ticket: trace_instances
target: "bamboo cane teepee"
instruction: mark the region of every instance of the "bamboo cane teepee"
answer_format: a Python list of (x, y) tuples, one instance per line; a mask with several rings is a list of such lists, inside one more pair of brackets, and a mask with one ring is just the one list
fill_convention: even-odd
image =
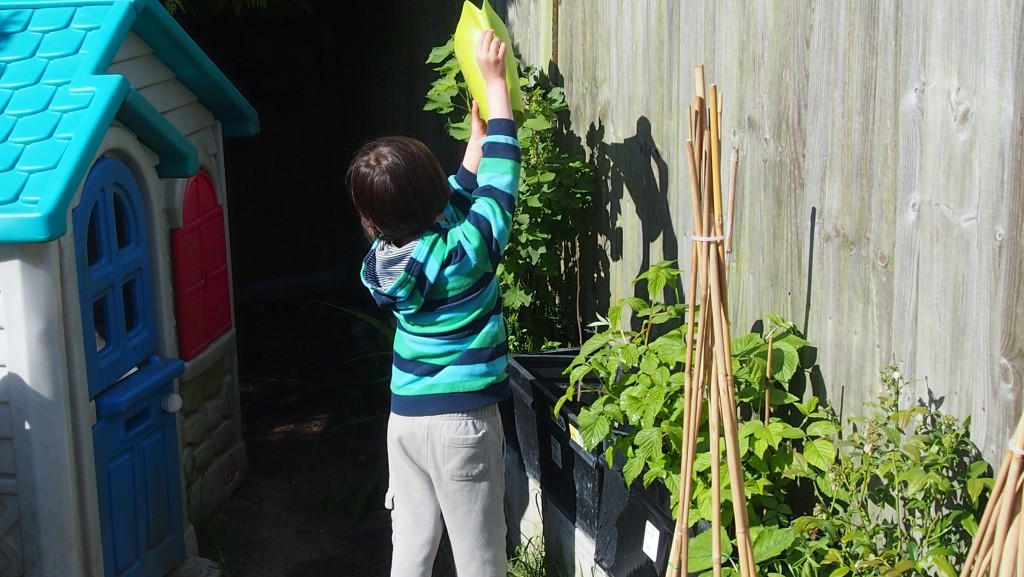
[[(695, 306), (689, 308), (685, 389), (687, 409), (684, 413), (680, 508), (669, 559), (669, 577), (687, 576), (689, 507), (693, 492), (694, 459), (705, 395), (708, 401), (708, 431), (712, 449), (720, 446), (720, 439), (724, 436), (725, 452), (724, 459), (728, 471), (735, 521), (735, 536), (741, 575), (748, 577), (756, 575), (746, 507), (742, 466), (740, 460), (736, 406), (733, 388), (726, 275), (726, 260), (732, 225), (724, 225), (720, 127), (722, 103), (715, 84), (708, 85), (706, 95), (703, 66), (695, 68), (695, 98), (690, 114), (690, 132), (685, 145), (690, 184), (694, 228), (688, 293), (692, 305), (699, 305), (700, 316), (696, 319)], [(722, 454), (719, 459), (712, 458), (712, 565), (715, 576), (721, 575), (721, 489), (719, 481)], [(738, 154), (734, 150), (731, 160), (729, 209), (731, 221)]]
[(1024, 520), (1021, 515), (1024, 504), (1024, 413), (1022, 415), (1007, 450), (989, 500), (961, 572), (961, 577), (1024, 577)]

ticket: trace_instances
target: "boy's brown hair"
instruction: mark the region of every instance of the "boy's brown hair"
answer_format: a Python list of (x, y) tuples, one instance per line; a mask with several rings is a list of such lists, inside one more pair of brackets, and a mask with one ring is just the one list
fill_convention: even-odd
[(363, 228), (368, 237), (382, 239), (399, 246), (417, 238), (435, 222), (448, 203), (450, 191), (445, 174), (438, 160), (426, 145), (416, 139), (398, 136), (379, 138), (367, 144), (358, 151), (347, 172), (346, 183)]

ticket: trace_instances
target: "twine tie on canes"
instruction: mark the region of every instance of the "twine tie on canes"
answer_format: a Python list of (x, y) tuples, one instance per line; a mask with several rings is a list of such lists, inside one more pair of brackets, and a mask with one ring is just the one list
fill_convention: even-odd
[(1008, 450), (1020, 456), (1024, 456), (1024, 448), (1017, 447), (1014, 443), (1012, 438), (1008, 442)]
[(725, 240), (725, 236), (691, 236), (691, 240), (695, 242), (717, 242)]

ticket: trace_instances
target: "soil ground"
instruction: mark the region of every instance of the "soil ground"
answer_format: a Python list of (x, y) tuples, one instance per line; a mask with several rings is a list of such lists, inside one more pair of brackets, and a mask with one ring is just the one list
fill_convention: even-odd
[(201, 555), (219, 563), (224, 577), (376, 577), (388, 575), (390, 562), (390, 518), (382, 503), (387, 481), (385, 435), (388, 401), (387, 384), (380, 379), (389, 361), (387, 346), (371, 326), (321, 301), (306, 299), (254, 306), (236, 311), (239, 358), (242, 417), (250, 468), (249, 477), (219, 511), (197, 526)]

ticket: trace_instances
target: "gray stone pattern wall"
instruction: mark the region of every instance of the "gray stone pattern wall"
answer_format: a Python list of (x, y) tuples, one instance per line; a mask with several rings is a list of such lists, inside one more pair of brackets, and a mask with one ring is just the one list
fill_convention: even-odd
[(183, 399), (182, 416), (184, 445), (181, 456), (184, 475), (186, 506), (190, 518), (194, 521), (202, 518), (218, 506), (245, 474), (244, 452), (240, 432), (240, 418), (237, 391), (237, 364), (233, 348), (189, 380), (180, 380), (179, 393)]

